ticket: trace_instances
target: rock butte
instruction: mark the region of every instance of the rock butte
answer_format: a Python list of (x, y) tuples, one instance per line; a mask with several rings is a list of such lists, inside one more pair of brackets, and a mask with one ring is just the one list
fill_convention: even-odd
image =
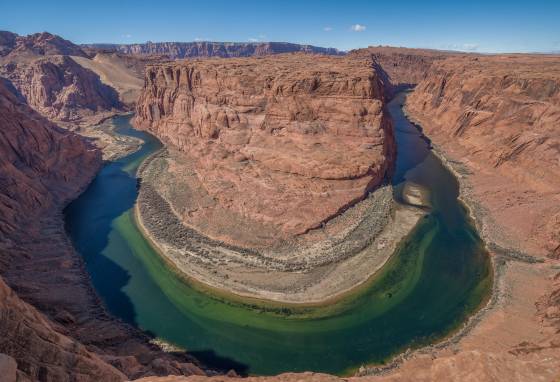
[[(251, 220), (273, 226), (282, 240), (317, 227), (364, 197), (387, 177), (393, 164), (395, 148), (390, 122), (384, 107), (383, 84), (373, 69), (371, 60), (294, 54), (255, 59), (205, 60), (147, 66), (144, 90), (138, 102), (135, 123), (188, 154), (196, 163), (195, 170), (203, 186), (219, 205)], [(184, 212), (185, 217), (204, 213), (204, 206)]]
[[(405, 105), (409, 116), (419, 122), (459, 176), (463, 194), (497, 263), (496, 302), (470, 333), (450, 348), (425, 350), (406, 359), (398, 369), (386, 371), (384, 375), (359, 377), (365, 380), (534, 380), (553, 380), (560, 372), (559, 340), (560, 307), (558, 266), (559, 248), (559, 111), (560, 57), (536, 55), (484, 56), (395, 48), (369, 48), (353, 52), (343, 59), (374, 60), (379, 81), (389, 95), (402, 84), (418, 84)], [(87, 381), (132, 379), (150, 375), (148, 381), (181, 381), (181, 377), (169, 376), (157, 380), (153, 375), (204, 373), (185, 355), (162, 353), (135, 329), (114, 320), (103, 311), (84, 272), (79, 256), (74, 252), (63, 231), (60, 213), (64, 203), (81, 191), (100, 166), (100, 153), (79, 137), (54, 125), (33, 111), (30, 106), (51, 119), (77, 119), (116, 107), (97, 91), (76, 103), (70, 94), (85, 83), (96, 88), (104, 85), (95, 74), (68, 61), (67, 55), (87, 58), (86, 50), (56, 36), (45, 33), (25, 37), (6, 32), (0, 32), (0, 71), (15, 81), (0, 82), (0, 233), (0, 354), (0, 369), (7, 380), (62, 380), (74, 378)], [(333, 376), (307, 373), (255, 379), (266, 380), (339, 380)], [(289, 224), (281, 226), (288, 235), (299, 231)], [(221, 121), (230, 124), (228, 110), (221, 114)], [(235, 89), (235, 77), (223, 81)], [(40, 78), (33, 87), (24, 78)], [(307, 176), (317, 169), (295, 170)], [(172, 53), (170, 46), (162, 46), (160, 53)], [(157, 94), (156, 99), (170, 99), (171, 95)], [(281, 166), (292, 165), (293, 160), (280, 161)], [(280, 110), (278, 118), (286, 118), (286, 110)], [(233, 99), (243, 99), (246, 95), (232, 94)], [(63, 79), (74, 74), (71, 85)], [(227, 98), (213, 107), (227, 105)], [(35, 62), (46, 58), (50, 65)], [(227, 157), (218, 162), (228, 164)], [(382, 110), (384, 100), (378, 98)], [(301, 85), (314, 86), (312, 81)]]

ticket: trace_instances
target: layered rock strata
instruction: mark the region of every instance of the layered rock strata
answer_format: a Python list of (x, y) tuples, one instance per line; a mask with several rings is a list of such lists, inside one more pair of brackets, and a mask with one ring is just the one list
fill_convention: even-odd
[(386, 92), (388, 97), (392, 97), (397, 92), (403, 89), (412, 87), (426, 78), (429, 69), (433, 63), (458, 54), (456, 53), (425, 49), (414, 49), (377, 46), (352, 51), (348, 54), (355, 57), (370, 57), (377, 65), (381, 75), (385, 77)]

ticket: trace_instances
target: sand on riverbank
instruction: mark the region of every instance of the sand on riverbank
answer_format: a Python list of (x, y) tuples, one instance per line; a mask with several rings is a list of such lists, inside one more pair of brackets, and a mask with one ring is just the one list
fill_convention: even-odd
[(170, 178), (167, 173), (169, 166), (180, 166), (167, 149), (152, 157), (139, 169), (139, 176), (142, 180), (136, 210), (138, 225), (157, 248), (162, 256), (184, 275), (213, 288), (242, 296), (288, 303), (318, 303), (335, 298), (366, 282), (388, 260), (404, 237), (409, 234), (420, 218), (425, 215), (425, 211), (411, 206), (400, 205), (394, 202), (390, 185), (381, 187), (364, 200), (323, 226), (289, 242), (277, 243), (273, 246), (252, 248), (224, 242), (217, 237), (211, 238), (201, 233), (194, 227), (186, 225), (177, 212), (177, 201), (168, 195)]
[(119, 134), (114, 131), (116, 127), (113, 117), (124, 113), (114, 113), (101, 121), (95, 121), (90, 124), (85, 124), (76, 128), (75, 132), (89, 139), (101, 150), (104, 161), (115, 161), (138, 150), (142, 144), (142, 140), (134, 137)]

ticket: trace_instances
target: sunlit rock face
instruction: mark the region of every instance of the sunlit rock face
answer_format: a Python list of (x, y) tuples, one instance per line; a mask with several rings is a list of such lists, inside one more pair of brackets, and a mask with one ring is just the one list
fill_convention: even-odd
[(560, 257), (560, 129), (560, 58), (553, 56), (526, 55), (506, 56), (457, 55), (433, 64), (408, 99), (406, 108), (409, 114), (421, 123), (428, 136), (456, 159), (462, 160), (470, 166), (478, 195), (500, 225), (504, 227), (510, 241), (518, 244), (523, 250), (556, 258)]

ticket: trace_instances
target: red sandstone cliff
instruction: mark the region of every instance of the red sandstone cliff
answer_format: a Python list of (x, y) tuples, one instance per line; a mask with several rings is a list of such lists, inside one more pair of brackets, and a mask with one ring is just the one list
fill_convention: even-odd
[(14, 33), (5, 31), (0, 31), (0, 56), (41, 55), (59, 55), (86, 56), (86, 53), (78, 46), (67, 40), (55, 35), (46, 32), (38, 33), (26, 36), (20, 36)]
[(202, 60), (148, 66), (144, 90), (138, 102), (136, 123), (177, 147), (196, 162), (196, 172), (207, 191), (224, 207), (253, 220), (276, 224), (280, 238), (305, 232), (337, 214), (339, 210), (363, 198), (367, 192), (380, 184), (390, 170), (394, 159), (394, 142), (390, 123), (384, 108), (384, 87), (373, 67), (371, 60), (300, 54), (290, 54), (256, 59)]
[(5, 238), (12, 232), (22, 229), (26, 220), (76, 195), (89, 181), (100, 166), (101, 158), (99, 151), (78, 136), (52, 124), (31, 110), (17, 95), (16, 91), (8, 81), (0, 78), (0, 110), (2, 117), (0, 135), (0, 166), (2, 170), (0, 178), (1, 201), (0, 230)]
[[(35, 222), (45, 212), (76, 194), (88, 182), (99, 167), (101, 160), (100, 153), (76, 135), (59, 128), (35, 113), (15, 95), (8, 82), (0, 77), (0, 170), (0, 271), (11, 267), (18, 236), (24, 231), (29, 241), (36, 237), (38, 226)], [(104, 379), (108, 381), (122, 380), (123, 376), (115, 369), (106, 364), (75, 341), (56, 332), (48, 321), (33, 308), (22, 302), (0, 278), (0, 353), (6, 353), (15, 358), (20, 372), (34, 379), (51, 380), (64, 380), (70, 372), (86, 380)]]
[(430, 68), (433, 63), (455, 55), (455, 53), (424, 49), (417, 49), (401, 48), (378, 46), (355, 50), (348, 54), (353, 57), (360, 58), (366, 57), (372, 59), (378, 66), (381, 75), (385, 78), (384, 82), (387, 88), (387, 93), (390, 98), (401, 89), (411, 87), (425, 79)]
[(69, 55), (85, 58), (86, 54), (76, 45), (55, 35), (44, 33), (27, 36), (20, 36), (7, 32), (0, 32), (0, 76), (8, 78), (25, 98), (27, 103), (43, 115), (52, 120), (64, 122), (77, 121), (101, 112), (108, 112), (120, 108), (119, 96), (114, 89), (102, 83), (98, 75), (75, 62)]
[(15, 359), (20, 376), (43, 381), (106, 381), (121, 380), (146, 375), (189, 374), (202, 372), (186, 354), (169, 355), (148, 343), (149, 337), (111, 317), (106, 313), (92, 289), (79, 256), (74, 250), (65, 233), (60, 212), (66, 202), (78, 195), (97, 172), (101, 164), (101, 153), (78, 135), (56, 126), (30, 108), (7, 80), (0, 78), (0, 202), (0, 329), (0, 351)]
[(471, 178), (477, 185), (475, 192), (496, 221), (503, 229), (506, 240), (515, 243), (524, 251), (559, 258), (560, 251), (560, 128), (560, 58), (543, 56), (457, 56), (435, 63), (426, 74), (426, 79), (420, 82), (407, 100), (407, 112), (421, 123), (427, 135), (453, 158), (463, 161), (474, 174)]

